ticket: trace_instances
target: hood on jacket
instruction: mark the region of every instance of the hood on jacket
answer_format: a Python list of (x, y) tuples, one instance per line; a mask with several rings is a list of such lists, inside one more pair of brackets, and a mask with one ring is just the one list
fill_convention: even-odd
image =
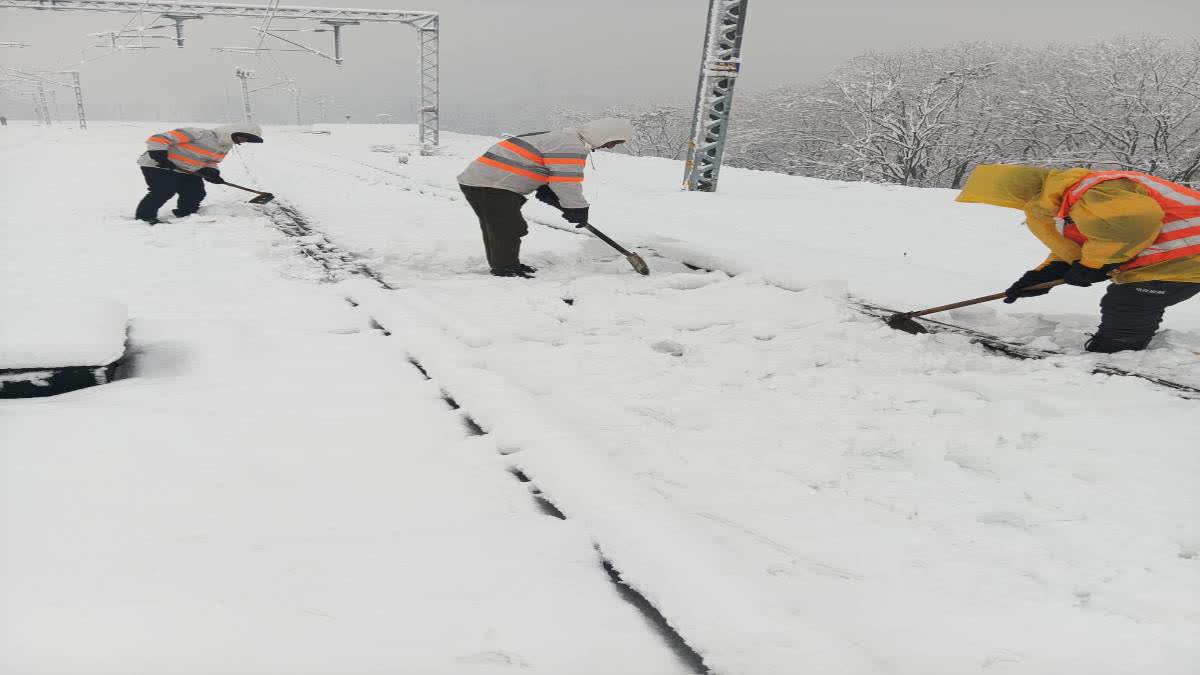
[(217, 134), (220, 143), (231, 145), (233, 142), (231, 137), (235, 133), (240, 133), (249, 135), (259, 139), (258, 142), (262, 142), (262, 130), (260, 125), (252, 123), (237, 123), (218, 127), (212, 130)]
[(1042, 194), (1046, 179), (1051, 173), (1050, 169), (1017, 165), (994, 164), (976, 166), (955, 201), (969, 203), (981, 203), (1010, 208), (1023, 209), (1032, 201), (1039, 198)]
[(604, 118), (581, 125), (576, 129), (581, 139), (592, 149), (599, 147), (613, 141), (628, 141), (632, 139), (635, 133), (633, 125), (629, 120), (618, 118)]
[(1051, 224), (1058, 213), (1065, 192), (1073, 185), (1086, 176), (1091, 170), (1080, 168), (1059, 170), (1019, 165), (994, 164), (977, 166), (968, 179), (956, 201), (970, 203), (981, 203), (1023, 210), (1028, 223)]

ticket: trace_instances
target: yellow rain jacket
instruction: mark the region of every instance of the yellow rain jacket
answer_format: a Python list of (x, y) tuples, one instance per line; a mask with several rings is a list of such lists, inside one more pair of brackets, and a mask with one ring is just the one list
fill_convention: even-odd
[[(1088, 267), (1099, 268), (1106, 264), (1126, 262), (1155, 240), (1162, 226), (1164, 211), (1140, 184), (1127, 179), (1105, 181), (1087, 190), (1069, 212), (1070, 218), (1088, 241), (1082, 246), (1057, 232), (1054, 220), (1067, 190), (1093, 170), (1079, 169), (1056, 170), (1018, 165), (978, 165), (955, 201), (987, 204), (1023, 210), (1029, 230), (1050, 249), (1050, 255), (1038, 268), (1053, 261), (1080, 262)], [(1111, 274), (1114, 283), (1130, 283), (1144, 281), (1171, 281), (1200, 283), (1200, 255), (1192, 255)]]

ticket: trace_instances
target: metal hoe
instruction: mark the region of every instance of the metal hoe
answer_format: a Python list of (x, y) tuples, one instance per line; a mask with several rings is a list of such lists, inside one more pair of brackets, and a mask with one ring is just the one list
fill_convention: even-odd
[(247, 203), (258, 204), (265, 204), (275, 199), (275, 195), (271, 193), (257, 190), (245, 187), (226, 181), (223, 184), (228, 186), (257, 194), (257, 196), (250, 199)]
[(584, 224), (584, 227), (600, 239), (624, 255), (629, 263), (635, 271), (642, 275), (649, 275), (650, 271), (648, 266), (642, 258), (637, 254), (629, 251), (590, 224)]
[[(929, 333), (925, 327), (913, 320), (917, 317), (1004, 298), (1007, 294), (1003, 292), (949, 304), (911, 312), (893, 314), (885, 320), (889, 327), (912, 334), (918, 334)], [(1026, 287), (1020, 290), (1035, 290), (1048, 289), (1065, 282), (1062, 280), (1055, 280)]]
[[(221, 184), (245, 191), (257, 194), (257, 196), (249, 200), (248, 203), (257, 204), (265, 204), (270, 202), (276, 198), (274, 194), (257, 190), (238, 185), (224, 180)], [(195, 172), (174, 169), (175, 172), (187, 175), (199, 176), (201, 175)]]
[[(624, 255), (635, 271), (642, 275), (649, 275), (650, 271), (648, 266), (642, 258), (637, 254), (629, 251), (590, 224), (585, 223), (581, 225), (603, 241)], [(544, 202), (563, 213), (563, 208), (555, 203)]]

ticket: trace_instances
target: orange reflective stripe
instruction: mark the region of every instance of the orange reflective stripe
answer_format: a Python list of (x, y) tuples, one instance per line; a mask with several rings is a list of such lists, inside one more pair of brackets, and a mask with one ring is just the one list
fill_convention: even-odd
[(192, 144), (184, 143), (180, 143), (178, 147), (200, 155), (214, 158), (220, 160), (226, 155), (223, 153), (216, 153), (199, 147)]
[(525, 177), (538, 182), (545, 182), (547, 178), (538, 174), (512, 166), (501, 163), (486, 157), (481, 156), (476, 161), (486, 165)]
[(204, 166), (208, 163), (201, 160), (197, 160), (186, 157), (176, 154), (168, 154), (168, 159), (179, 161), (190, 164)]
[(538, 165), (543, 165), (547, 163), (542, 157), (524, 148), (522, 148), (506, 140), (499, 143), (497, 145), (526, 159)]
[(549, 182), (574, 183), (582, 183), (584, 179), (582, 176), (551, 176), (546, 180)]
[(1170, 241), (1189, 237), (1200, 236), (1200, 224), (1193, 226), (1187, 226), (1192, 222), (1200, 221), (1200, 218), (1186, 221), (1178, 221), (1182, 227), (1161, 232), (1159, 236), (1156, 238), (1155, 243)]
[(175, 138), (178, 143), (187, 143), (190, 139), (186, 135), (177, 131), (173, 130), (168, 132), (167, 132), (171, 137)]
[(148, 143), (153, 143), (166, 145), (170, 145), (171, 141), (161, 135), (155, 135), (150, 137), (145, 141)]
[(1200, 255), (1200, 244), (1178, 249), (1155, 254), (1139, 256), (1120, 267), (1121, 272), (1161, 262), (1166, 260), (1194, 255)]
[(585, 166), (587, 161), (583, 159), (563, 158), (544, 158), (544, 164), (549, 165), (570, 165)]

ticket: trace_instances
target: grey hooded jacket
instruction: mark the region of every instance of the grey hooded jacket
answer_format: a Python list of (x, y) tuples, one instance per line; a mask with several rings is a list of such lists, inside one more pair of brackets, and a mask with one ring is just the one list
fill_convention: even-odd
[(596, 148), (612, 141), (629, 141), (635, 132), (629, 120), (614, 118), (605, 118), (572, 128), (508, 138), (494, 145), (472, 163), (457, 177), (461, 185), (502, 189), (521, 194), (527, 194), (546, 184), (556, 193), (562, 208), (587, 208), (589, 204), (584, 196), (582, 187), (588, 154)]
[(148, 151), (163, 150), (168, 151), (168, 159), (180, 169), (194, 171), (208, 167), (216, 167), (233, 146), (232, 134), (237, 133), (249, 134), (262, 138), (262, 131), (260, 125), (242, 123), (221, 126), (214, 129), (188, 127), (176, 129), (151, 136), (146, 140), (147, 150), (136, 161), (142, 167), (159, 168), (156, 162), (148, 155)]

